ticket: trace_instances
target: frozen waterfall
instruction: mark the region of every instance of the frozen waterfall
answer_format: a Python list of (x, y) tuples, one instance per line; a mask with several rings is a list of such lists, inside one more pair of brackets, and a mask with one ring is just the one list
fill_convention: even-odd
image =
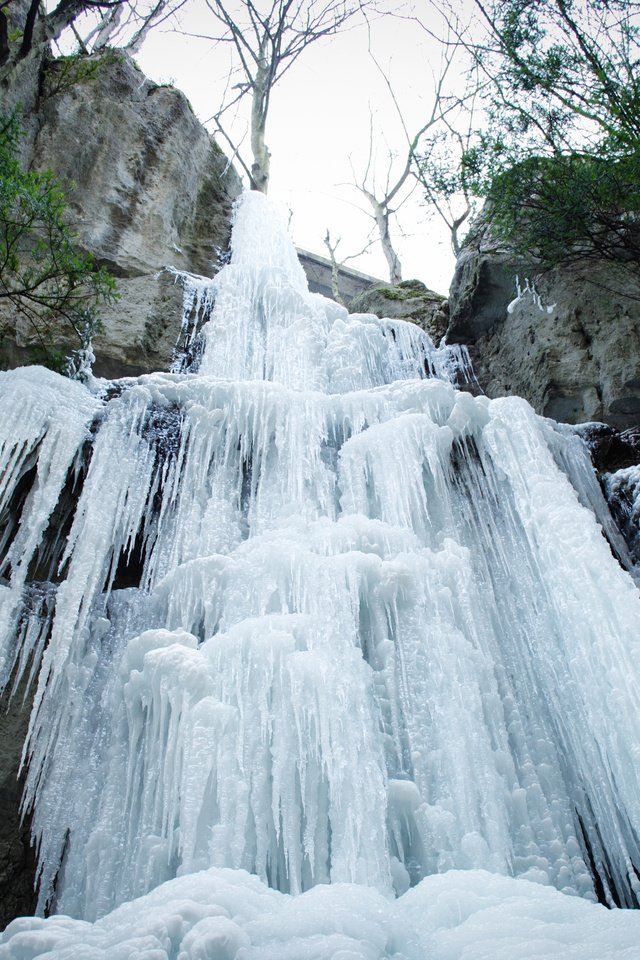
[[(37, 367), (0, 374), (0, 675), (5, 688), (35, 691), (27, 744), (25, 801), (38, 851), (39, 908), (79, 919), (17, 920), (5, 932), (0, 958), (92, 958), (271, 958), (462, 958), (436, 933), (520, 896), (540, 929), (552, 911), (575, 932), (557, 948), (563, 958), (594, 923), (618, 959), (640, 941), (638, 914), (609, 913), (584, 901), (636, 907), (640, 899), (640, 596), (601, 532), (607, 513), (581, 441), (516, 398), (488, 401), (453, 386), (460, 353), (434, 344), (413, 324), (353, 314), (309, 291), (292, 243), (263, 195), (245, 195), (237, 207), (230, 263), (211, 281), (189, 281), (186, 312), (210, 317), (177, 371), (85, 387)], [(446, 889), (466, 907), (458, 920), (446, 920)], [(495, 943), (477, 957), (514, 957)], [(520, 913), (501, 920), (517, 939)]]

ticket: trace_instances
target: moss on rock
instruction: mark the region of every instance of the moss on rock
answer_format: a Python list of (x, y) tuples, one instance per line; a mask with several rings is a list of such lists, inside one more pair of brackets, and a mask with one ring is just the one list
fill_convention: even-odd
[(444, 297), (429, 289), (420, 280), (410, 279), (395, 285), (388, 283), (379, 283), (361, 293), (352, 300), (349, 308), (351, 313), (371, 313), (381, 318), (402, 319), (415, 323), (427, 332), (436, 343), (440, 341), (446, 330), (448, 322), (447, 302)]

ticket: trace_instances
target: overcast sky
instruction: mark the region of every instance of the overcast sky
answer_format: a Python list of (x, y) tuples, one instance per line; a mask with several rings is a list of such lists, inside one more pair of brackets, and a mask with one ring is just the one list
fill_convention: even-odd
[[(377, 169), (381, 184), (388, 170), (390, 151), (397, 154), (395, 170), (400, 170), (407, 141), (385, 83), (368, 53), (368, 33), (362, 21), (358, 26), (310, 46), (273, 91), (266, 138), (272, 153), (270, 195), (284, 206), (297, 245), (327, 255), (322, 239), (328, 227), (334, 240), (341, 236), (338, 259), (363, 249), (372, 224), (369, 216), (361, 211), (367, 202), (350, 183), (366, 169), (372, 115)], [(142, 68), (156, 82), (171, 82), (186, 94), (203, 123), (217, 110), (228, 74), (227, 47), (184, 36), (172, 29), (156, 28), (136, 57)], [(439, 74), (439, 47), (413, 22), (388, 16), (372, 25), (372, 50), (389, 75), (409, 132), (417, 131), (431, 107), (434, 75)], [(448, 232), (437, 217), (429, 216), (417, 190), (399, 213), (402, 237), (396, 224), (394, 234), (406, 279), (416, 277), (443, 294), (447, 292), (454, 264)], [(378, 243), (366, 254), (348, 264), (376, 277), (387, 278), (386, 264)], [(194, 0), (181, 26), (192, 32), (213, 32), (205, 10)], [(434, 29), (437, 25), (426, 0), (416, 0), (415, 9)], [(237, 139), (246, 131), (246, 102), (232, 130)], [(461, 0), (460, 9), (471, 0)]]

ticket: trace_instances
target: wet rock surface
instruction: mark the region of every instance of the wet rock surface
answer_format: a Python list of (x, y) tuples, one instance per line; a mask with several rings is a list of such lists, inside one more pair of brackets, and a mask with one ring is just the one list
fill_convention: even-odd
[(22, 785), (19, 775), (21, 752), (28, 724), (30, 702), (25, 706), (22, 690), (11, 699), (6, 695), (0, 699), (0, 931), (16, 916), (33, 913), (36, 905), (34, 882), (36, 863), (35, 852), (31, 846), (28, 817), (23, 820), (20, 815)]
[(619, 432), (605, 424), (587, 423), (576, 428), (587, 444), (605, 496), (615, 523), (626, 543), (631, 561), (637, 568), (640, 563), (640, 427)]

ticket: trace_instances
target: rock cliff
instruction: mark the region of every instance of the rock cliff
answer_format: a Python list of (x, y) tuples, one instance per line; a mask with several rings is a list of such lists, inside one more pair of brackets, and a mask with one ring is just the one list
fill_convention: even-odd
[(615, 521), (628, 546), (632, 562), (640, 566), (640, 446), (640, 269), (607, 261), (579, 261), (541, 273), (539, 264), (519, 258), (495, 245), (481, 221), (460, 255), (450, 291), (448, 341), (467, 344), (480, 388), (491, 398), (512, 394), (525, 397), (540, 414), (571, 424), (583, 424), (578, 432), (585, 438)]
[[(18, 95), (32, 106), (27, 116), (27, 161), (36, 168), (52, 170), (64, 188), (80, 243), (117, 277), (120, 301), (100, 313), (106, 331), (95, 340), (96, 374), (106, 376), (134, 375), (167, 366), (179, 332), (182, 294), (172, 274), (163, 269), (168, 266), (210, 276), (216, 269), (217, 252), (228, 243), (231, 204), (240, 191), (240, 179), (210, 136), (196, 118), (183, 94), (172, 88), (151, 83), (127, 54), (111, 52), (82, 62), (74, 77), (66, 61), (44, 60), (38, 69), (32, 63), (29, 78), (20, 77), (18, 94), (13, 88), (3, 92), (5, 110)], [(15, 342), (5, 344), (0, 361), (7, 368), (25, 359), (24, 331), (17, 327)], [(32, 90), (34, 75), (38, 77), (37, 90)]]
[[(481, 228), (466, 246), (458, 261), (449, 296), (450, 323), (446, 334), (449, 342), (467, 343), (480, 386), (491, 397), (515, 394), (525, 397), (539, 413), (566, 422), (602, 421), (622, 431), (640, 422), (640, 273), (609, 262), (580, 262), (541, 273), (539, 265), (518, 258), (494, 246)], [(523, 295), (517, 298), (516, 277)]]

